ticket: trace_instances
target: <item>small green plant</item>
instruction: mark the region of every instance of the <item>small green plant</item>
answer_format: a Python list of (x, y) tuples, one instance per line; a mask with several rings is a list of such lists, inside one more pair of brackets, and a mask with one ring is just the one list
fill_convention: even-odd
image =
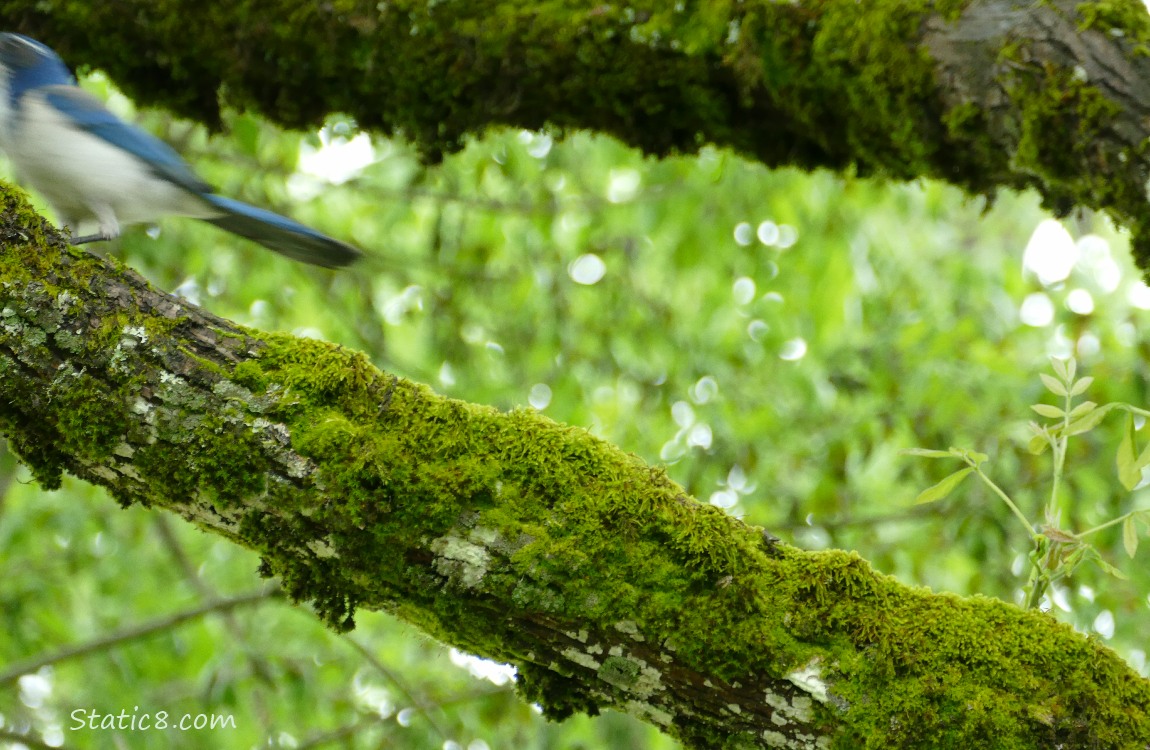
[(1075, 359), (1062, 360), (1051, 358), (1054, 375), (1040, 374), (1046, 389), (1063, 400), (1063, 405), (1035, 404), (1030, 408), (1050, 421), (1045, 424), (1029, 423), (1034, 435), (1029, 444), (1030, 451), (1037, 456), (1050, 448), (1053, 459), (1051, 490), (1040, 524), (1033, 523), (1014, 500), (984, 472), (987, 454), (954, 447), (944, 450), (913, 448), (902, 453), (929, 458), (959, 459), (967, 465), (919, 494), (915, 504), (937, 502), (952, 493), (968, 475), (974, 474), (1000, 498), (1024, 527), (1032, 543), (1028, 580), (1025, 588), (1027, 608), (1036, 608), (1052, 584), (1070, 575), (1083, 563), (1091, 561), (1113, 577), (1126, 578), (1118, 569), (1106, 562), (1087, 538), (1105, 529), (1121, 524), (1124, 549), (1133, 558), (1139, 544), (1139, 523), (1144, 533), (1150, 525), (1150, 509), (1132, 511), (1080, 532), (1063, 529), (1060, 495), (1069, 438), (1094, 430), (1111, 411), (1127, 412), (1116, 461), (1119, 481), (1130, 492), (1140, 483), (1143, 469), (1150, 464), (1150, 444), (1137, 451), (1134, 416), (1150, 418), (1150, 411), (1128, 404), (1115, 402), (1102, 405), (1087, 400), (1075, 405), (1074, 400), (1085, 393), (1093, 381), (1092, 377), (1076, 378)]

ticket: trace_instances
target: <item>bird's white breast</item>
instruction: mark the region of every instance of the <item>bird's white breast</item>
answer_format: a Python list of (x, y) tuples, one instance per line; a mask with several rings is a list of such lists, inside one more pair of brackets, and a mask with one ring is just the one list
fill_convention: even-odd
[(22, 96), (21, 106), (12, 113), (17, 116), (3, 119), (8, 125), (0, 136), (4, 149), (23, 179), (48, 199), (66, 221), (102, 219), (109, 211), (120, 225), (153, 221), (164, 215), (174, 214), (203, 217), (214, 215), (196, 196), (158, 176), (142, 160), (96, 136), (73, 125), (36, 90)]

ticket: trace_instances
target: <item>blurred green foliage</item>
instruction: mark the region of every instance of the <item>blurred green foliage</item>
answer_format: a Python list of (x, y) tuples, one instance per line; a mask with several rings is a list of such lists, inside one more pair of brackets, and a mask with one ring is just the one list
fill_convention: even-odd
[[(890, 185), (820, 174), (772, 172), (719, 151), (653, 162), (607, 138), (495, 132), (434, 168), (424, 167), (400, 141), (375, 140), (373, 162), (341, 185), (300, 171), (300, 156), (352, 137), (351, 125), (334, 119), (321, 136), (285, 134), (237, 114), (222, 137), (151, 114), (144, 122), (177, 146), (222, 193), (280, 210), (367, 251), (367, 260), (342, 274), (303, 267), (195, 221), (174, 219), (104, 247), (156, 283), (246, 325), (325, 338), (367, 352), (378, 365), (465, 400), (507, 407), (530, 404), (557, 420), (582, 426), (653, 463), (662, 463), (692, 493), (805, 548), (854, 548), (881, 570), (939, 590), (1019, 600), (1027, 540), (1007, 509), (975, 481), (929, 507), (912, 505), (917, 494), (956, 468), (899, 455), (901, 448), (960, 445), (989, 454), (988, 472), (1034, 515), (1043, 501), (1050, 458), (1027, 453), (1029, 405), (1045, 398), (1039, 378), (1051, 355), (1077, 357), (1081, 373), (1095, 376), (1090, 398), (1146, 405), (1145, 289), (1130, 265), (1123, 238), (1101, 218), (1083, 215), (1064, 221), (1080, 257), (1067, 279), (1044, 284), (1022, 266), (1023, 251), (1044, 216), (1033, 196), (1006, 194), (990, 209), (938, 184)], [(197, 619), (0, 686), (0, 733), (27, 730), (77, 748), (307, 747), (520, 748), (673, 747), (652, 729), (617, 714), (548, 725), (508, 687), (472, 676), (460, 658), (385, 615), (361, 613), (353, 645), (323, 630), (311, 616), (278, 600)], [(0, 670), (11, 664), (256, 588), (254, 555), (138, 507), (123, 512), (101, 492), (75, 482), (45, 494), (7, 456), (0, 505)], [(1150, 566), (1125, 558), (1118, 528), (1091, 540), (1130, 580), (1107, 579), (1093, 567), (1081, 568), (1053, 597), (1055, 615), (1086, 631), (1094, 627), (1141, 670)], [(1150, 503), (1145, 488), (1127, 494), (1115, 477), (1114, 457), (1121, 430), (1118, 419), (1071, 443), (1065, 489), (1073, 527), (1083, 528)], [(236, 728), (183, 733), (72, 730), (74, 711), (234, 715)], [(1032, 294), (1052, 303), (1049, 323), (1027, 325), (1019, 312)], [(130, 108), (97, 77), (88, 82), (122, 111)]]

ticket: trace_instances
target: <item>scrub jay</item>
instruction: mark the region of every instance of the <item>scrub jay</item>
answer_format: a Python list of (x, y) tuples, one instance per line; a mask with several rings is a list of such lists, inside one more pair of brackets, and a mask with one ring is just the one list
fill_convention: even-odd
[(190, 168), (172, 148), (146, 132), (117, 118), (97, 99), (78, 87), (72, 74), (54, 50), (30, 38), (11, 33), (0, 33), (0, 147), (9, 156), (22, 180), (43, 194), (56, 210), (63, 224), (74, 230), (82, 221), (95, 220), (98, 233), (74, 238), (72, 244), (117, 238), (121, 225), (153, 221), (165, 215), (182, 215), (201, 219), (298, 261), (330, 268), (345, 266), (360, 257), (359, 250), (275, 213), (217, 195)]

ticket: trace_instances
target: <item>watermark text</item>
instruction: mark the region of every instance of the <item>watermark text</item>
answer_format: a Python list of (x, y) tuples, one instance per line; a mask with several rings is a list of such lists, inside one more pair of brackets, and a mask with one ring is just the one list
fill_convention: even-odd
[(68, 728), (73, 731), (90, 730), (111, 730), (144, 731), (164, 730), (187, 731), (225, 729), (236, 729), (235, 716), (218, 714), (173, 714), (167, 711), (141, 712), (136, 705), (131, 712), (123, 709), (118, 713), (100, 713), (95, 710), (79, 708), (69, 713), (72, 723)]

